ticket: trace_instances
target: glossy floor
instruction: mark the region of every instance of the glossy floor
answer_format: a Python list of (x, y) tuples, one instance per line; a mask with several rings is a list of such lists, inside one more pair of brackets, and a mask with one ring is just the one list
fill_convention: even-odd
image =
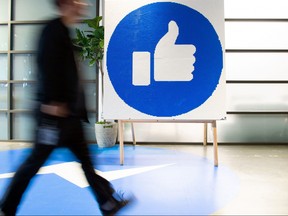
[[(213, 146), (204, 147), (200, 145), (185, 145), (175, 144), (173, 145), (139, 145), (135, 146), (127, 145), (125, 149), (125, 166), (119, 166), (119, 150), (118, 146), (106, 149), (100, 149), (95, 145), (91, 145), (91, 153), (95, 163), (95, 167), (101, 175), (109, 179), (116, 189), (120, 189), (134, 194), (137, 199), (130, 207), (121, 211), (119, 215), (288, 215), (288, 145), (219, 145), (219, 167), (213, 167)], [(99, 211), (80, 168), (79, 164), (71, 153), (65, 149), (59, 149), (54, 152), (35, 178), (26, 193), (18, 211), (19, 215), (100, 215)], [(11, 144), (0, 143), (0, 195), (1, 197), (13, 173), (18, 166), (29, 153), (29, 145), (21, 144)]]

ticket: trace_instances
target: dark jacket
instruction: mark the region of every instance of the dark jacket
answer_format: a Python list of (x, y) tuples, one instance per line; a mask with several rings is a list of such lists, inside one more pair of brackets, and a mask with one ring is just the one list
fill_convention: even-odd
[(85, 104), (84, 93), (81, 84), (77, 66), (74, 54), (73, 44), (69, 35), (69, 29), (62, 23), (60, 17), (51, 21), (46, 25), (41, 33), (37, 52), (38, 80), (37, 100), (42, 103), (48, 103), (52, 101), (67, 103), (69, 109), (72, 115), (75, 115), (87, 120), (87, 114)]

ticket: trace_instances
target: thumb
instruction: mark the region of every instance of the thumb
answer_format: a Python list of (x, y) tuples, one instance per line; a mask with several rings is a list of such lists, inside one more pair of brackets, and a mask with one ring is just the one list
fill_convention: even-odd
[(177, 39), (179, 34), (179, 30), (178, 26), (176, 22), (172, 20), (172, 21), (169, 22), (168, 27), (168, 32), (162, 37), (161, 41), (166, 43), (167, 45), (170, 44), (175, 44), (175, 43)]

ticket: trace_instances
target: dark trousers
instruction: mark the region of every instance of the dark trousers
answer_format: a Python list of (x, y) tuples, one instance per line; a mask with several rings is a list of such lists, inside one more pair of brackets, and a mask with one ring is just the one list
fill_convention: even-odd
[[(59, 136), (60, 138), (56, 145), (41, 144), (41, 138), (38, 137), (36, 132), (36, 141), (33, 149), (31, 153), (22, 165), (17, 170), (1, 202), (1, 208), (3, 212), (10, 216), (15, 215), (23, 194), (28, 186), (30, 181), (36, 174), (41, 167), (45, 162), (54, 149), (60, 146), (65, 146), (69, 148), (79, 160), (87, 180), (98, 203), (100, 205), (106, 202), (113, 194), (114, 190), (110, 182), (100, 176), (95, 171), (90, 156), (87, 144), (84, 137), (81, 119), (75, 117), (63, 118), (56, 118), (45, 115), (44, 118), (46, 122), (49, 118), (49, 123), (56, 122), (60, 132)], [(43, 115), (40, 119), (38, 127), (43, 123)]]

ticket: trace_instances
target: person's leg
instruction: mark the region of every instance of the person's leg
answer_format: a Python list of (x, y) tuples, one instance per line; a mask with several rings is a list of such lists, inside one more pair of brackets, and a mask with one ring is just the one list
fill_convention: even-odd
[(76, 145), (72, 145), (70, 148), (71, 150), (76, 156), (80, 161), (83, 170), (86, 178), (93, 192), (96, 197), (98, 202), (100, 205), (102, 204), (110, 198), (114, 192), (114, 190), (112, 186), (109, 181), (97, 174), (93, 166), (89, 153), (88, 148), (86, 143), (81, 143), (83, 144)]
[(5, 214), (5, 215), (12, 216), (16, 214), (17, 208), (21, 200), (22, 196), (26, 189), (29, 183), (33, 176), (37, 173), (39, 169), (44, 163), (54, 148), (54, 146), (35, 144), (35, 145), (31, 153), (22, 165), (19, 167), (5, 193), (1, 202), (0, 207)]
[(84, 136), (82, 124), (81, 120), (77, 118), (70, 118), (69, 120), (65, 120), (61, 127), (63, 132), (61, 143), (65, 143), (80, 161), (85, 175), (87, 180), (98, 203), (100, 209), (103, 215), (113, 215), (129, 203), (133, 198), (125, 199), (122, 194), (116, 193), (109, 181), (99, 175), (95, 172), (89, 152), (88, 146)]
[(87, 144), (84, 136), (82, 124), (81, 119), (73, 118), (66, 122), (66, 129), (62, 129), (69, 132), (66, 133), (71, 133), (70, 135), (66, 134), (65, 137), (69, 137), (69, 144), (67, 139), (64, 142), (68, 147), (79, 160), (80, 162), (86, 178), (99, 204), (100, 205), (104, 203), (111, 197), (114, 192), (113, 188), (109, 181), (97, 174), (94, 168)]

